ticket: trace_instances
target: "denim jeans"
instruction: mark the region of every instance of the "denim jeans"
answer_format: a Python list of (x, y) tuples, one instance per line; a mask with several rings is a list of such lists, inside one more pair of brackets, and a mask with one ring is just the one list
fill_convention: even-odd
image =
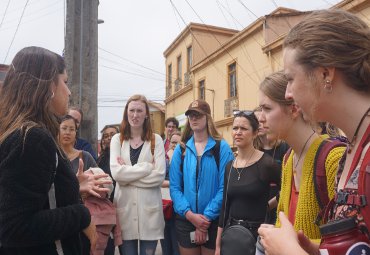
[(162, 255), (180, 255), (179, 250), (176, 234), (175, 221), (175, 215), (173, 212), (173, 217), (169, 220), (165, 220), (164, 239), (160, 239), (162, 250)]
[(149, 240), (151, 241), (145, 240), (139, 240), (135, 239), (137, 240), (123, 240), (123, 243), (119, 248), (120, 255), (138, 255), (138, 243), (140, 243), (140, 255), (154, 255), (158, 241), (159, 240)]

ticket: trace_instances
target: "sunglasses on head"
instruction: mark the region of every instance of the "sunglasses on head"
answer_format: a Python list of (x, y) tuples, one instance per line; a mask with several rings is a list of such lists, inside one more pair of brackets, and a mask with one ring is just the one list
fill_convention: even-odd
[(254, 115), (254, 111), (248, 110), (234, 110), (233, 113), (234, 117), (239, 116), (249, 116)]

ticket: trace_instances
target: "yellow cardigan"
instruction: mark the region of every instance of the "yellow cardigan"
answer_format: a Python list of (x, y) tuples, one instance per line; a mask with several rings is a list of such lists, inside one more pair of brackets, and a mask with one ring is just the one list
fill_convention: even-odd
[[(309, 148), (304, 158), (300, 189), (296, 210), (294, 226), (295, 230), (303, 230), (304, 234), (311, 239), (320, 239), (321, 237), (318, 226), (314, 222), (320, 210), (320, 208), (316, 198), (314, 187), (314, 179), (313, 174), (314, 160), (320, 144), (329, 136), (322, 136), (317, 138), (316, 138)], [(287, 216), (289, 212), (289, 208), (292, 184), (293, 168), (293, 160), (294, 152), (293, 149), (285, 165), (283, 163), (280, 197), (277, 209), (277, 212), (283, 211)], [(332, 149), (328, 155), (325, 163), (327, 182), (328, 194), (330, 199), (334, 197), (334, 187), (335, 179), (339, 162), (345, 150), (345, 147), (337, 147)], [(280, 226), (279, 218), (277, 219), (276, 226)]]

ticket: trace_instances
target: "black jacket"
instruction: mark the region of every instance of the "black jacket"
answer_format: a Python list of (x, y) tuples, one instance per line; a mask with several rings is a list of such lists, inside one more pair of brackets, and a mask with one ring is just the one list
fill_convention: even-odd
[[(79, 193), (79, 183), (71, 168), (69, 161), (61, 156), (53, 139), (45, 129), (39, 128), (31, 128), (25, 136), (20, 130), (13, 132), (0, 146), (0, 241), (2, 245), (0, 249), (0, 254), (10, 254), (14, 255), (21, 254), (56, 254), (54, 240), (61, 240), (65, 255), (80, 254), (81, 248), (80, 244), (79, 233), (90, 224), (90, 215), (87, 208), (80, 204)], [(54, 180), (57, 208), (52, 210), (49, 209), (48, 192)], [(58, 156), (58, 165), (55, 161)]]

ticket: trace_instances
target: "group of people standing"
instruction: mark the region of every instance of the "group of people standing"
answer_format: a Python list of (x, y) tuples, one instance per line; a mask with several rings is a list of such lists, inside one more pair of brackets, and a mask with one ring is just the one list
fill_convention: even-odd
[[(0, 91), (0, 254), (87, 254), (94, 251), (98, 237), (92, 212), (83, 204), (90, 197), (105, 198), (114, 202), (117, 215), (115, 225), (121, 232), (123, 243), (118, 247), (121, 255), (153, 255), (160, 238), (164, 254), (198, 255), (229, 254), (225, 248), (235, 245), (223, 237), (234, 226), (241, 226), (249, 231), (254, 246), (258, 238), (267, 255), (318, 254), (320, 247), (325, 247), (330, 255), (330, 247), (323, 238), (318, 225), (350, 218), (361, 227), (361, 250), (370, 249), (368, 232), (370, 221), (364, 210), (365, 204), (351, 203), (350, 199), (369, 194), (369, 187), (358, 181), (370, 164), (369, 150), (370, 128), (370, 28), (363, 21), (348, 12), (336, 10), (325, 10), (314, 12), (292, 29), (284, 40), (284, 70), (267, 76), (260, 84), (259, 107), (256, 111), (235, 110), (232, 126), (232, 136), (235, 154), (217, 130), (208, 103), (203, 100), (194, 100), (185, 112), (187, 120), (182, 133), (178, 132), (178, 121), (173, 118), (165, 122), (167, 135), (165, 140), (153, 132), (146, 97), (134, 94), (127, 102), (119, 130), (113, 126), (107, 126), (102, 132), (101, 146), (102, 152), (95, 163), (94, 155), (76, 148), (77, 132), (81, 120), (68, 113), (69, 90), (63, 57), (42, 48), (29, 47), (22, 50), (15, 56)], [(347, 144), (340, 140), (318, 132), (318, 122), (327, 122), (341, 129), (348, 138)], [(162, 194), (169, 191), (175, 213), (165, 220), (163, 215)], [(108, 230), (106, 255), (114, 253), (114, 245)], [(87, 170), (99, 166), (106, 174), (89, 174)], [(278, 213), (277, 223), (269, 213), (275, 207)], [(329, 202), (332, 214), (322, 213)], [(106, 187), (113, 182), (115, 187), (113, 193)]]

